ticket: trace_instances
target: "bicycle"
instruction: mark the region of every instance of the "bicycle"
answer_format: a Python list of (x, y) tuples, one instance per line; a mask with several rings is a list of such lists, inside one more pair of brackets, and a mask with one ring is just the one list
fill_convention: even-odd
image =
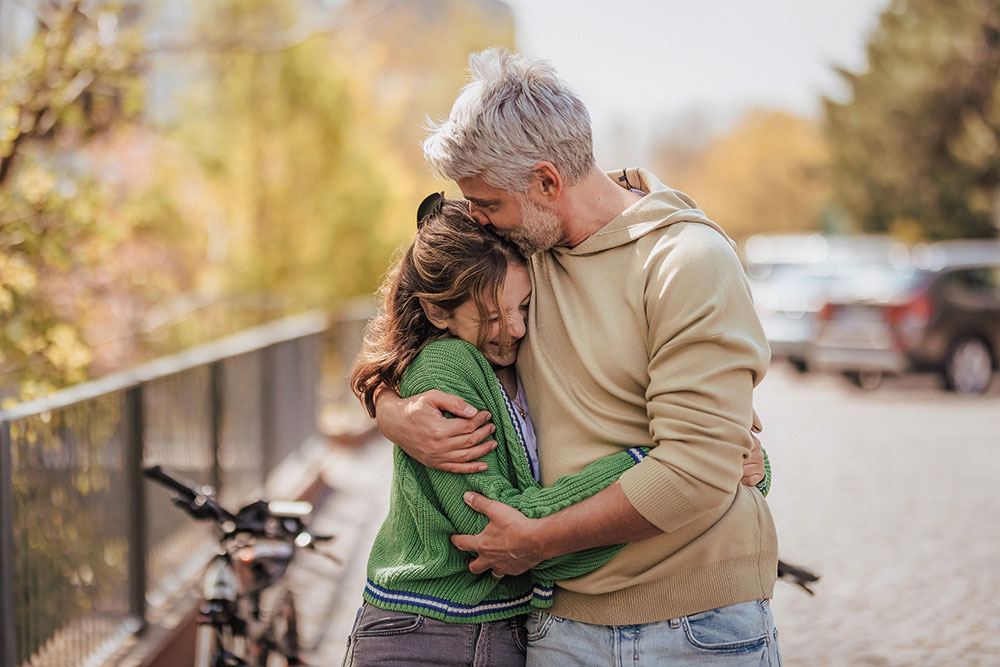
[[(265, 667), (283, 659), (283, 665), (302, 665), (294, 597), (286, 587), (277, 585), (282, 579), (297, 549), (315, 549), (316, 543), (331, 540), (334, 536), (314, 534), (307, 530), (304, 520), (312, 511), (311, 503), (298, 501), (254, 501), (233, 514), (216, 501), (211, 487), (197, 487), (172, 477), (159, 466), (144, 468), (145, 476), (177, 493), (171, 500), (195, 519), (215, 522), (221, 548), (208, 565), (202, 580), (202, 600), (199, 611), (194, 667)], [(328, 552), (316, 551), (335, 562), (340, 562)]]

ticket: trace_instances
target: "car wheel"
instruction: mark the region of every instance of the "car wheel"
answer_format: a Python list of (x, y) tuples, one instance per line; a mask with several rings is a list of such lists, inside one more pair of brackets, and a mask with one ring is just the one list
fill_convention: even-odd
[(884, 373), (876, 370), (859, 370), (855, 371), (846, 371), (842, 374), (850, 383), (861, 389), (868, 390), (873, 390), (877, 388), (881, 385), (884, 378)]
[(789, 362), (794, 369), (797, 373), (802, 374), (807, 373), (809, 370), (808, 362), (806, 360), (799, 358), (789, 358)]
[(977, 338), (969, 337), (957, 340), (950, 348), (946, 358), (943, 372), (946, 389), (959, 393), (968, 394), (983, 394), (989, 386), (993, 373), (993, 363), (991, 351), (985, 342)]

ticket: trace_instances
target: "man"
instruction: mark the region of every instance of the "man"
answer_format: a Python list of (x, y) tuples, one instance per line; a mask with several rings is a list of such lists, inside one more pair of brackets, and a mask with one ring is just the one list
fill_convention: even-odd
[[(594, 162), (589, 113), (548, 64), (495, 49), (470, 57), (472, 79), (457, 98), (449, 117), (424, 143), (426, 157), (438, 172), (456, 181), (472, 207), (473, 217), (516, 242), (529, 257), (533, 290), (527, 336), (521, 344), (518, 365), (538, 437), (543, 483), (547, 484), (625, 446), (653, 446), (649, 456), (603, 492), (547, 518), (532, 521), (503, 504), (469, 493), (466, 501), (491, 520), (482, 534), (453, 536), (456, 547), (477, 554), (469, 569), (498, 576), (521, 573), (551, 556), (601, 545), (630, 543), (616, 558), (588, 575), (560, 583), (551, 613), (536, 613), (528, 620), (530, 665), (641, 664), (778, 664), (776, 634), (768, 605), (776, 575), (777, 545), (772, 519), (760, 493), (740, 483), (743, 462), (752, 449), (752, 389), (765, 373), (769, 352), (731, 241), (687, 196), (670, 189), (642, 168), (603, 173)], [(379, 424), (386, 436), (427, 465), (468, 472), (487, 444), (444, 455), (427, 441), (479, 443), (488, 433), (481, 414), (464, 425), (450, 426), (440, 411), (462, 414), (461, 401), (436, 392), (403, 401), (384, 391), (378, 402)]]

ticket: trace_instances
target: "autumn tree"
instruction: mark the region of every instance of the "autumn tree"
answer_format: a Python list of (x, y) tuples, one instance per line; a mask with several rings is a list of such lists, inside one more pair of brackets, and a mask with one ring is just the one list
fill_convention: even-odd
[(114, 330), (112, 312), (155, 297), (155, 263), (142, 258), (148, 280), (130, 281), (130, 254), (157, 244), (156, 237), (166, 229), (176, 230), (172, 206), (150, 189), (132, 189), (102, 173), (100, 156), (93, 150), (139, 119), (143, 97), (140, 63), (141, 35), (136, 13), (120, 3), (78, 1), (24, 4), (35, 12), (37, 29), (18, 52), (0, 63), (0, 394), (29, 399), (87, 377), (95, 359), (107, 351), (95, 348), (91, 335), (101, 328)]
[(821, 218), (831, 196), (828, 162), (828, 149), (819, 127), (808, 119), (781, 111), (754, 110), (748, 113), (726, 134), (710, 138), (702, 146), (680, 145), (676, 150), (670, 142), (665, 142), (657, 152), (656, 163), (671, 185), (691, 195), (713, 220), (717, 221), (734, 237), (741, 238), (760, 232), (818, 231), (821, 227)]
[(908, 238), (995, 237), (1000, 216), (1000, 6), (993, 0), (892, 0), (871, 35), (867, 46), (868, 70), (861, 72), (840, 71), (850, 90), (846, 101), (825, 100), (826, 120), (839, 199), (868, 232), (892, 232)]

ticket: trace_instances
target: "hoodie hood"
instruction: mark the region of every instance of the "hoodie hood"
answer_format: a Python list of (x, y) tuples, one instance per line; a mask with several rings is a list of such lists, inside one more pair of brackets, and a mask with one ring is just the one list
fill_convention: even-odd
[(708, 218), (690, 196), (664, 185), (652, 172), (642, 168), (629, 168), (606, 172), (608, 177), (625, 189), (639, 190), (647, 194), (612, 220), (600, 230), (573, 248), (555, 247), (552, 251), (560, 254), (583, 255), (598, 252), (629, 243), (654, 230), (681, 222), (691, 222), (704, 224), (716, 230), (735, 248), (735, 244), (719, 225)]

